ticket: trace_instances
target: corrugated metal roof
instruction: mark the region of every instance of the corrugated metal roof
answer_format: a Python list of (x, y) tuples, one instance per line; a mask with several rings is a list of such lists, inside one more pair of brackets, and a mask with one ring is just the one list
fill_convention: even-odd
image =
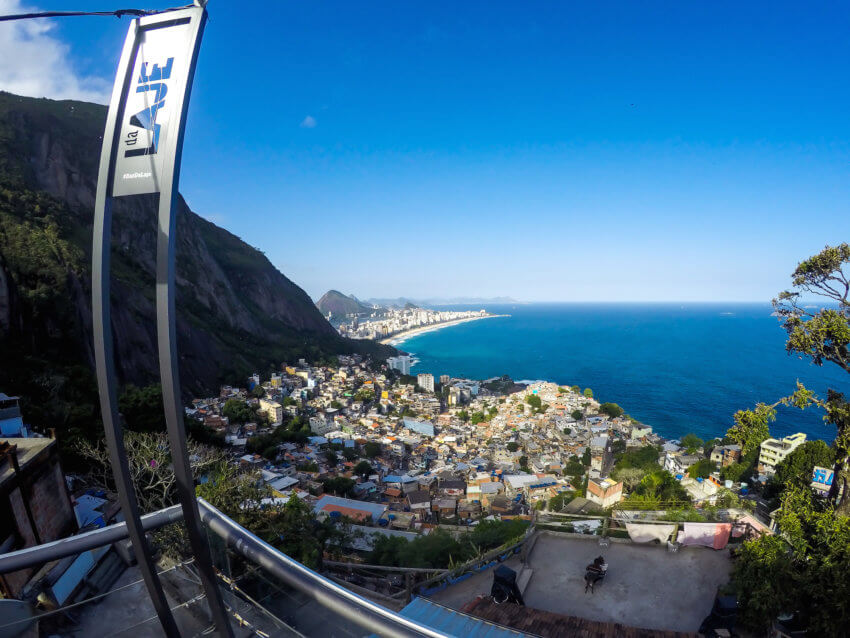
[(533, 635), (519, 632), (448, 608), (421, 597), (417, 597), (398, 613), (421, 624), (449, 635), (467, 638), (525, 638)]

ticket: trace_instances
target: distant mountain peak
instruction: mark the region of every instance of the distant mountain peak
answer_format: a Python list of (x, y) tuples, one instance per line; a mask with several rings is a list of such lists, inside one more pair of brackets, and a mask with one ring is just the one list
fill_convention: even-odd
[(315, 304), (325, 316), (330, 315), (334, 317), (339, 317), (347, 315), (352, 315), (363, 314), (372, 312), (372, 307), (360, 301), (353, 295), (346, 295), (336, 290), (332, 289), (325, 293)]

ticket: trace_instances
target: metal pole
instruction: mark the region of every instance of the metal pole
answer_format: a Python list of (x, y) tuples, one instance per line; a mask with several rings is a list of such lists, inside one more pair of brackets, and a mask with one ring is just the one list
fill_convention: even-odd
[(140, 515), (123, 441), (123, 432), (118, 413), (110, 303), (110, 268), (113, 172), (119, 134), (117, 129), (122, 121), (125, 99), (130, 84), (139, 34), (139, 21), (134, 19), (123, 49), (105, 126), (98, 178), (94, 216), (92, 268), (92, 305), (95, 363), (104, 431), (119, 499), (140, 571), (165, 634), (177, 638), (179, 631), (160, 583), (140, 519)]
[[(208, 600), (213, 620), (220, 634), (229, 637), (233, 635), (213, 564), (209, 545), (202, 529), (187, 445), (177, 357), (175, 297), (175, 262), (177, 223), (176, 209), (184, 130), (182, 124), (176, 135), (170, 136), (165, 149), (166, 165), (174, 166), (172, 171), (165, 170), (161, 180), (158, 219), (156, 277), (157, 334), (162, 392), (172, 463), (176, 479), (177, 493), (183, 512), (184, 521), (197, 568)], [(207, 15), (205, 9), (188, 9), (199, 22), (187, 79), (185, 96), (182, 103), (183, 112), (178, 121), (185, 122), (196, 63)]]
[(287, 584), (315, 600), (332, 613), (337, 614), (370, 631), (382, 636), (404, 638), (418, 637), (437, 638), (448, 638), (446, 634), (415, 622), (383, 607), (331, 581), (277, 550), (233, 521), (203, 499), (198, 498), (202, 519), (211, 531), (223, 539), (240, 555)]
[[(0, 555), (0, 574), (19, 570), (63, 558), (96, 548), (105, 546), (126, 539), (129, 533), (125, 521), (40, 545)], [(143, 530), (148, 531), (182, 520), (182, 510), (178, 504), (143, 516), (141, 520)]]

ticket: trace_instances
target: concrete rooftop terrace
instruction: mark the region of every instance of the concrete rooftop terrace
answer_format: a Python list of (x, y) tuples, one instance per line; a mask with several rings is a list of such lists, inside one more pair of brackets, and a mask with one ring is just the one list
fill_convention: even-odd
[[(717, 588), (729, 582), (731, 561), (727, 550), (716, 550), (698, 547), (681, 547), (677, 553), (669, 553), (664, 546), (612, 542), (609, 547), (599, 548), (598, 537), (569, 537), (543, 532), (537, 539), (528, 561), (533, 573), (524, 594), (525, 603), (529, 607), (565, 615), (650, 629), (695, 632), (711, 610)], [(431, 596), (434, 601), (458, 610), (481, 594), (489, 595), (492, 578), (492, 568)], [(609, 566), (605, 582), (597, 586), (594, 593), (584, 593), (584, 568), (599, 554), (604, 556)], [(519, 572), (519, 559), (515, 556), (505, 564)]]

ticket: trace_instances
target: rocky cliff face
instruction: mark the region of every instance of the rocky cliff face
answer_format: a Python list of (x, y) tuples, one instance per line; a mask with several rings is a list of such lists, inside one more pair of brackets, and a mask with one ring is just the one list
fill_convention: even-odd
[[(86, 103), (25, 98), (0, 92), (0, 334), (7, 348), (21, 356), (55, 356), (92, 365), (90, 290), (91, 236), (97, 169), (106, 108)], [(235, 381), (250, 370), (264, 371), (301, 355), (313, 361), (338, 353), (365, 351), (382, 356), (390, 352), (370, 344), (342, 339), (319, 312), (305, 292), (273, 267), (262, 253), (192, 212), (181, 197), (179, 203), (177, 274), (178, 345), (183, 386), (187, 393), (210, 392), (222, 381)], [(122, 383), (148, 384), (157, 378), (154, 290), (156, 212), (154, 195), (116, 199), (113, 211), (113, 326), (118, 372)]]

